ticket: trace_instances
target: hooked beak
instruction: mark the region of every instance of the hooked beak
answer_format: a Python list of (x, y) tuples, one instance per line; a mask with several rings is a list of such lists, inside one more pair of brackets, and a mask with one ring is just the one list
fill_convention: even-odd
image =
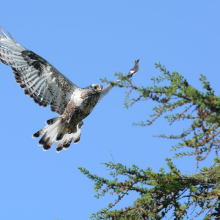
[(102, 91), (102, 87), (100, 87), (94, 91), (98, 92), (101, 92)]

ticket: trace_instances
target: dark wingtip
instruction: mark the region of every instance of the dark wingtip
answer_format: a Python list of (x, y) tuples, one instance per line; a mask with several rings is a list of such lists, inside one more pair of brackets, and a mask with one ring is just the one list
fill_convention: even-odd
[(78, 139), (74, 139), (74, 144), (77, 144), (80, 140), (80, 138), (76, 138)]
[(52, 125), (54, 120), (52, 119), (50, 119), (45, 122), (49, 125)]
[(32, 99), (34, 100), (34, 102), (38, 104), (39, 103), (39, 99), (37, 98)]
[(52, 147), (50, 145), (46, 144), (43, 145), (43, 150), (46, 151), (50, 149)]
[(56, 152), (59, 153), (63, 148), (62, 147), (58, 147), (57, 149), (56, 147)]
[(46, 138), (45, 134), (40, 140), (38, 143), (39, 146), (43, 145), (43, 150), (45, 151), (51, 148), (52, 146), (50, 144), (50, 138), (48, 137)]
[(24, 84), (20, 84), (20, 88), (25, 88), (27, 86)]
[(29, 95), (30, 93), (28, 89), (25, 89), (24, 92), (24, 94)]
[(0, 60), (3, 64), (8, 65), (8, 63), (2, 59), (0, 59)]
[(64, 149), (68, 149), (71, 143), (72, 142), (67, 142), (69, 143), (65, 143), (63, 146)]
[(17, 73), (20, 75), (17, 71), (18, 70), (14, 67), (11, 67), (12, 70), (16, 72), (14, 72), (15, 76)]
[(39, 131), (37, 132), (34, 134), (33, 134), (32, 138), (38, 138), (40, 136), (40, 132)]
[(15, 81), (17, 82), (21, 82), (22, 80), (23, 79), (19, 76), (15, 76)]
[(50, 138), (48, 137), (47, 139), (45, 135), (46, 135), (46, 134), (39, 140), (38, 144), (39, 146), (44, 145), (45, 145), (49, 142)]
[(61, 133), (57, 135), (56, 140), (56, 141), (60, 141), (63, 137), (63, 134)]
[(44, 144), (44, 142), (43, 138), (41, 138), (38, 143), (39, 147), (40, 146)]

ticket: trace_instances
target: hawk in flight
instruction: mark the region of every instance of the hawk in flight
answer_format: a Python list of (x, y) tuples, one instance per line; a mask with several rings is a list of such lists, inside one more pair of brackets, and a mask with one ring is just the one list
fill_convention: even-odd
[[(34, 134), (33, 139), (42, 136), (38, 145), (42, 145), (44, 150), (50, 149), (55, 142), (59, 141), (56, 150), (58, 153), (63, 149), (67, 149), (73, 140), (75, 144), (79, 142), (81, 134), (81, 129), (83, 125), (83, 119), (87, 117), (92, 111), (95, 106), (114, 86), (110, 84), (103, 88), (101, 84), (93, 84), (85, 88), (79, 88), (47, 61), (33, 52), (28, 50), (17, 43), (15, 39), (8, 33), (10, 37), (6, 35), (0, 26), (0, 60), (3, 64), (10, 65), (13, 71), (16, 82), (24, 89), (24, 93), (34, 100), (39, 106), (47, 107), (49, 104), (51, 107), (51, 111), (56, 113), (61, 116), (45, 121), (48, 125)], [(117, 80), (114, 82), (118, 82), (121, 80)]]

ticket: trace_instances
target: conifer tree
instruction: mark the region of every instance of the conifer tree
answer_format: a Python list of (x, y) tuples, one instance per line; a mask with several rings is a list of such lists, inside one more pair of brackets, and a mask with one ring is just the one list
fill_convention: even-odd
[[(116, 84), (106, 79), (102, 79), (103, 82), (111, 83), (121, 88), (128, 88), (129, 90), (125, 98), (125, 107), (128, 108), (140, 101), (146, 101), (153, 100), (157, 104), (153, 110), (152, 120), (133, 124), (137, 126), (150, 126), (163, 115), (165, 119), (172, 125), (175, 121), (181, 125), (181, 120), (188, 120), (190, 125), (187, 130), (185, 130), (178, 135), (164, 136), (166, 135), (159, 135), (160, 138), (176, 139), (180, 142), (171, 148), (177, 152), (174, 157), (179, 158), (193, 156), (197, 162), (197, 170), (199, 167), (199, 163), (209, 157), (211, 152), (215, 152), (215, 157), (212, 166), (208, 167), (202, 167), (199, 172), (189, 175), (181, 172), (178, 168), (178, 161), (176, 167), (170, 158), (166, 158), (168, 168), (170, 172), (165, 172), (164, 168), (160, 168), (159, 172), (155, 172), (150, 168), (140, 168), (135, 165), (129, 168), (122, 164), (113, 162), (105, 163), (105, 166), (112, 171), (110, 179), (106, 179), (90, 173), (86, 168), (79, 168), (83, 174), (95, 182), (94, 190), (97, 192), (96, 197), (105, 196), (107, 193), (119, 195), (117, 199), (106, 207), (91, 216), (92, 219), (113, 219), (117, 220), (138, 219), (162, 219), (168, 216), (172, 216), (175, 220), (191, 218), (206, 219), (220, 219), (220, 158), (218, 157), (220, 138), (220, 96), (217, 96), (204, 75), (201, 75), (200, 80), (203, 85), (204, 91), (199, 91), (192, 86), (186, 79), (177, 72), (170, 73), (163, 65), (163, 68), (159, 62), (154, 65), (163, 74), (152, 79), (153, 86), (145, 87), (135, 86), (129, 78), (121, 73), (115, 73), (122, 81)], [(125, 207), (118, 211), (113, 207), (128, 195), (132, 191), (138, 192), (140, 196), (131, 206)], [(122, 182), (118, 181), (118, 177), (122, 175), (127, 176), (126, 180)], [(190, 152), (180, 152), (185, 148), (189, 148)], [(130, 98), (131, 93), (136, 93), (136, 98)], [(158, 86), (160, 82), (165, 82), (166, 86)], [(174, 110), (179, 113), (171, 114)]]

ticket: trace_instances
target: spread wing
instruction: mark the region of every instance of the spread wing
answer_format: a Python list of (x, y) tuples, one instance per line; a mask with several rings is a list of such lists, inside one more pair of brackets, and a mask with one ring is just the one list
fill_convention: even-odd
[[(110, 90), (116, 85), (109, 84), (103, 88), (101, 92), (100, 97), (98, 101), (99, 102), (100, 102), (102, 98), (110, 92)], [(116, 80), (116, 81), (113, 82), (115, 83), (120, 82), (120, 80)]]
[(15, 41), (11, 35), (9, 34), (11, 38), (8, 37), (0, 27), (0, 61), (6, 65), (10, 65), (13, 71), (15, 78), (16, 82), (24, 89), (24, 93), (33, 99), (38, 105), (45, 107), (51, 104), (51, 110), (61, 115), (64, 111), (66, 107), (70, 100), (72, 94), (77, 86), (68, 79), (63, 75), (48, 62), (44, 59), (31, 51), (30, 51), (23, 47)]

